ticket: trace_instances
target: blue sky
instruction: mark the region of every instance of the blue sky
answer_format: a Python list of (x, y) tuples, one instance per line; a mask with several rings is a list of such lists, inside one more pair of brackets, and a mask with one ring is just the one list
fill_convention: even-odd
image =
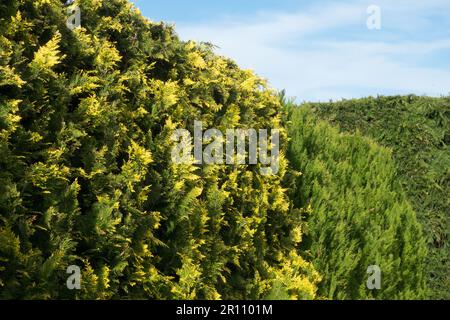
[[(163, 21), (175, 24), (177, 32), (183, 40), (193, 40), (210, 42), (218, 46), (217, 53), (234, 59), (242, 68), (251, 69), (264, 78), (276, 89), (286, 89), (288, 95), (295, 97), (300, 101), (324, 101), (375, 95), (410, 94), (438, 96), (450, 94), (450, 0), (358, 0), (330, 1), (266, 0), (135, 0), (135, 4), (145, 16), (154, 21)], [(380, 7), (381, 30), (369, 30), (366, 23), (371, 14), (366, 11), (371, 4)]]

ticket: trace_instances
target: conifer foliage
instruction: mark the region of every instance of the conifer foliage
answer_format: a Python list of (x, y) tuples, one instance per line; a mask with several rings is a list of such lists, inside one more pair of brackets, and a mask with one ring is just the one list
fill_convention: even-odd
[(401, 183), (411, 202), (424, 229), (429, 250), (425, 269), (429, 291), (429, 297), (435, 299), (450, 299), (450, 203), (449, 199), (450, 189), (450, 97), (434, 98), (411, 96), (373, 97), (355, 100), (346, 100), (330, 103), (305, 104), (304, 107), (310, 109), (320, 118), (340, 127), (342, 131), (349, 132), (359, 131), (363, 134), (370, 137), (382, 145), (392, 149), (398, 173), (397, 178)]
[[(309, 208), (306, 218), (309, 227), (305, 231), (304, 250), (309, 252), (310, 259), (315, 267), (324, 277), (319, 286), (319, 294), (330, 299), (408, 299), (423, 298), (425, 293), (424, 276), (423, 272), (426, 249), (421, 227), (396, 178), (396, 169), (391, 152), (359, 134), (344, 134), (324, 121), (320, 121), (308, 108), (288, 103), (289, 115), (289, 131), (290, 143), (288, 155), (293, 166), (299, 172), (290, 193), (296, 208)], [(367, 285), (370, 275), (370, 266), (377, 266), (380, 270), (380, 288), (374, 288)]]
[[(282, 142), (286, 140), (286, 133), (281, 127), (281, 106), (276, 94), (251, 72), (239, 69), (232, 61), (214, 55), (208, 45), (180, 41), (170, 26), (149, 22), (126, 0), (79, 0), (75, 2), (81, 9), (81, 27), (71, 30), (66, 26), (67, 11), (62, 2), (55, 0), (5, 0), (0, 3), (0, 297), (25, 299), (48, 298), (111, 299), (127, 298), (181, 299), (256, 298), (314, 298), (319, 274), (298, 253), (301, 240), (300, 217), (289, 209), (289, 202), (281, 184), (287, 163), (282, 157), (279, 174), (271, 176), (262, 176), (257, 165), (212, 166), (178, 165), (171, 162), (172, 130), (179, 128), (191, 129), (195, 119), (208, 126), (221, 129), (233, 128), (280, 129)], [(66, 288), (67, 268), (71, 265), (81, 266), (81, 290)]]

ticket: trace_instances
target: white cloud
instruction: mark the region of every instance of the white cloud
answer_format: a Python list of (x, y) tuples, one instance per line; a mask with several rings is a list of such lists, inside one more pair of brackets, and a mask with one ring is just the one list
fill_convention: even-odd
[[(202, 24), (184, 24), (176, 26), (181, 38), (210, 42), (220, 47), (217, 52), (236, 60), (241, 67), (253, 69), (260, 75), (268, 79), (273, 87), (287, 90), (288, 95), (295, 96), (302, 100), (322, 100), (358, 97), (367, 95), (405, 93), (436, 95), (448, 94), (450, 90), (450, 71), (421, 65), (418, 61), (438, 50), (450, 50), (450, 38), (421, 41), (402, 38), (404, 34), (386, 33), (384, 38), (376, 38), (369, 30), (365, 29), (367, 4), (361, 3), (331, 4), (313, 7), (305, 12), (283, 13), (258, 13), (251, 17), (225, 18)], [(420, 13), (433, 12), (449, 5), (440, 0), (432, 0), (414, 4), (401, 0), (392, 5), (387, 1), (380, 1), (383, 12), (400, 14), (402, 5), (405, 13), (389, 27), (401, 30), (419, 28), (425, 21)], [(353, 32), (346, 36), (347, 29)]]

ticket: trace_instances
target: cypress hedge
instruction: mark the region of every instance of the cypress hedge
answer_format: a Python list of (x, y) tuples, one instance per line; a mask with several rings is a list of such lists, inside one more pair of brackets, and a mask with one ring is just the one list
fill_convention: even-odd
[[(415, 213), (406, 198), (400, 184), (396, 178), (396, 169), (390, 150), (379, 146), (373, 141), (358, 134), (344, 134), (316, 116), (308, 108), (284, 102), (289, 111), (288, 130), (290, 141), (288, 157), (298, 174), (292, 182), (290, 194), (296, 208), (310, 208), (303, 216), (307, 223), (302, 250), (309, 253), (309, 258), (317, 270), (323, 277), (318, 290), (319, 295), (331, 299), (416, 299), (425, 297), (424, 267), (426, 252), (426, 248), (421, 226), (417, 221)], [(378, 266), (381, 271), (381, 285), (379, 289), (368, 287), (367, 283), (371, 275), (371, 266)]]
[[(208, 44), (180, 41), (171, 26), (146, 20), (127, 0), (79, 0), (74, 3), (81, 9), (81, 27), (71, 30), (66, 25), (67, 9), (61, 0), (5, 0), (0, 3), (0, 298), (37, 299), (210, 299), (315, 298), (319, 274), (300, 255), (299, 246), (301, 242), (300, 217), (289, 208), (289, 200), (282, 185), (287, 168), (287, 161), (281, 156), (279, 173), (269, 176), (260, 175), (259, 165), (176, 165), (171, 160), (173, 129), (192, 129), (195, 120), (202, 121), (205, 126), (222, 130), (230, 128), (279, 129), (283, 147), (287, 135), (281, 124), (282, 108), (276, 93), (250, 71), (242, 70), (231, 60), (215, 55)], [(81, 290), (71, 290), (66, 286), (67, 268), (73, 265), (81, 267)]]
[(408, 96), (383, 96), (327, 103), (308, 103), (303, 106), (310, 109), (320, 118), (326, 120), (339, 127), (343, 131), (352, 133), (358, 131), (376, 141), (381, 145), (392, 148), (397, 170), (397, 178), (400, 182), (416, 212), (419, 220), (423, 227), (428, 246), (428, 252), (425, 269), (427, 279), (428, 297), (432, 299), (450, 299), (450, 203), (449, 199), (450, 189), (450, 97), (433, 98), (410, 95)]

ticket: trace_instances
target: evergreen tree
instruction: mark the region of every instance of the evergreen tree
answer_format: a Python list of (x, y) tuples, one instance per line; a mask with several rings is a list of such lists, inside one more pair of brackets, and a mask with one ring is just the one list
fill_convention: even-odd
[[(315, 267), (323, 276), (323, 281), (320, 283), (318, 293), (330, 299), (407, 299), (424, 297), (424, 283), (423, 268), (426, 250), (421, 227), (396, 178), (396, 169), (391, 157), (391, 151), (358, 134), (343, 134), (325, 122), (318, 120), (308, 108), (299, 107), (287, 102), (290, 144), (288, 156), (293, 166), (298, 172), (290, 192), (295, 207), (300, 208), (310, 207), (305, 216), (308, 222), (303, 247)], [(378, 266), (381, 270), (381, 287), (377, 290), (368, 290), (367, 281), (371, 275), (368, 271), (370, 266)]]
[(420, 223), (422, 224), (428, 245), (428, 252), (425, 269), (429, 291), (428, 296), (433, 299), (450, 299), (450, 204), (449, 200), (450, 188), (450, 97), (436, 98), (411, 96), (378, 97), (353, 100), (347, 100), (331, 103), (307, 104), (303, 106), (310, 109), (319, 117), (331, 122), (340, 127), (342, 131), (349, 132), (359, 131), (386, 147), (392, 148), (398, 174), (397, 178), (400, 182), (416, 212)]
[[(171, 161), (171, 151), (174, 145), (171, 135), (174, 129), (192, 129), (195, 120), (203, 121), (204, 125), (222, 130), (230, 128), (280, 129), (282, 141), (286, 141), (286, 133), (281, 124), (281, 106), (275, 92), (250, 71), (240, 70), (234, 62), (215, 55), (209, 45), (180, 41), (169, 25), (147, 21), (127, 0), (75, 0), (81, 11), (81, 27), (71, 30), (66, 26), (67, 8), (57, 0), (7, 0), (0, 3), (0, 297), (26, 299), (45, 298), (114, 299), (124, 298), (185, 299), (314, 298), (319, 274), (299, 254), (299, 216), (289, 210), (289, 203), (282, 184), (287, 162), (281, 157), (278, 175), (262, 176), (258, 165), (177, 165)], [(70, 290), (66, 287), (67, 269), (72, 264), (82, 268), (81, 290)]]

